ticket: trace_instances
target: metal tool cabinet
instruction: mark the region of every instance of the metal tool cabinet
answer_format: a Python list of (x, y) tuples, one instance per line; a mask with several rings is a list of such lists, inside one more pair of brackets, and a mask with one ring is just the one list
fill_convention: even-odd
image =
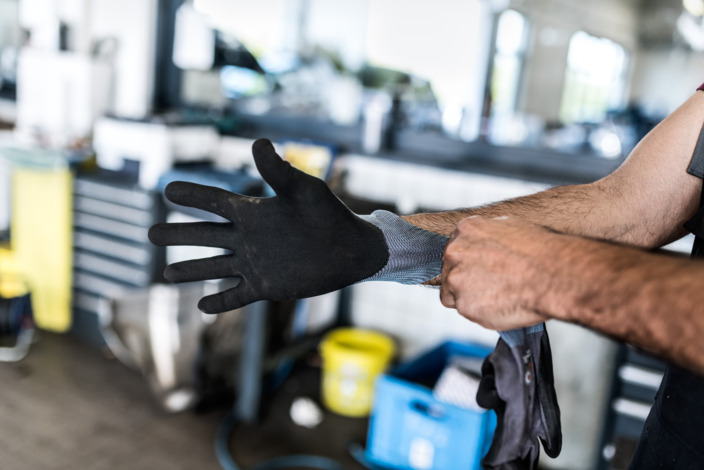
[(111, 297), (122, 290), (133, 288), (143, 288), (162, 280), (165, 263), (165, 248), (152, 245), (147, 238), (148, 229), (152, 224), (164, 221), (166, 210), (159, 194), (141, 188), (134, 184), (98, 175), (76, 175), (73, 193), (73, 244), (74, 250), (73, 283), (73, 334), (101, 347), (104, 343), (99, 327), (98, 300), (102, 297)]

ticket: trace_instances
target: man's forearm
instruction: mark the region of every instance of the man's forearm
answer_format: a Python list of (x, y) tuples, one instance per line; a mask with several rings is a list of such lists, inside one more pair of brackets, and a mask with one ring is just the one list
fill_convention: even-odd
[[(674, 219), (668, 230), (653, 226), (648, 219), (635, 217), (629, 212), (628, 203), (623, 203), (623, 196), (620, 192), (619, 185), (608, 179), (588, 184), (557, 187), (531, 195), (503, 201), (480, 207), (433, 213), (425, 213), (403, 216), (405, 220), (422, 228), (448, 236), (452, 234), (460, 220), (475, 215), (489, 217), (512, 216), (562, 233), (630, 244), (647, 248), (659, 247), (682, 236), (686, 233), (680, 226), (693, 210), (687, 207), (685, 214), (671, 213)], [(609, 178), (617, 179), (618, 175)]]
[(536, 310), (549, 317), (576, 323), (634, 345), (704, 374), (704, 349), (701, 342), (704, 335), (704, 262), (670, 255), (656, 254), (633, 248), (597, 241), (555, 234), (551, 246), (557, 263), (545, 258), (543, 266), (552, 283), (536, 301)]
[(615, 223), (604, 220), (604, 216), (608, 215), (608, 196), (602, 194), (600, 189), (592, 185), (575, 185), (554, 188), (535, 194), (499, 202), (480, 207), (433, 213), (425, 213), (403, 216), (405, 220), (424, 229), (450, 236), (460, 220), (475, 215), (490, 217), (511, 216), (564, 233), (598, 238), (619, 239), (627, 229), (622, 223)]

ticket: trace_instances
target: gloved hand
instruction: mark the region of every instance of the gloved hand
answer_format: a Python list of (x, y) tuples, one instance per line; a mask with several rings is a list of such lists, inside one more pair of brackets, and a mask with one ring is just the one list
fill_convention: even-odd
[(547, 331), (542, 323), (532, 327), (502, 332), (496, 348), (485, 360), (482, 367), (482, 377), (477, 394), (477, 402), (482, 407), (495, 410), (497, 417), (497, 426), (491, 446), (482, 463), (484, 469), (493, 470), (537, 469), (539, 456), (539, 438), (547, 455), (556, 458), (561, 450), (562, 440), (559, 408), (554, 387), (551, 353)]
[(364, 280), (388, 280), (406, 283), (421, 283), (440, 274), (442, 254), (447, 238), (421, 229), (388, 212), (378, 211), (369, 216), (356, 216), (329, 189), (324, 181), (297, 170), (278, 156), (269, 140), (261, 139), (253, 143), (253, 154), (257, 170), (277, 195), (270, 198), (256, 198), (239, 195), (217, 188), (182, 182), (173, 182), (166, 187), (165, 194), (171, 202), (215, 213), (231, 222), (221, 223), (210, 222), (158, 224), (149, 229), (149, 239), (156, 245), (195, 245), (230, 249), (233, 253), (210, 258), (186, 261), (169, 265), (164, 273), (167, 280), (178, 282), (225, 278), (236, 278), (239, 282), (235, 287), (201, 299), (198, 306), (205, 313), (216, 313), (238, 308), (258, 300), (288, 300), (324, 294)]

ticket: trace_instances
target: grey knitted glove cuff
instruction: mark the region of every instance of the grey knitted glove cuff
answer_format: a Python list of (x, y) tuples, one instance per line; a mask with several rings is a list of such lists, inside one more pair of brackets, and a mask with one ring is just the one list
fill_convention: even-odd
[(421, 284), (434, 278), (441, 274), (443, 252), (449, 238), (439, 234), (419, 228), (391, 212), (379, 210), (369, 215), (359, 216), (364, 220), (376, 226), (382, 231), (389, 250), (389, 258), (387, 263), (379, 272), (359, 282), (374, 281), (390, 281), (408, 285)]

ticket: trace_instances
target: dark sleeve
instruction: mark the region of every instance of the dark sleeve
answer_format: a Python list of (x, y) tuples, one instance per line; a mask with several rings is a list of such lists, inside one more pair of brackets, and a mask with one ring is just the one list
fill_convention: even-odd
[[(694, 176), (704, 179), (704, 129), (701, 130), (690, 164), (687, 170), (688, 173)], [(697, 88), (697, 91), (704, 91), (704, 83)]]
[[(700, 132), (700, 134), (691, 160), (687, 170), (688, 173), (694, 176), (704, 179), (704, 132)], [(704, 127), (702, 130), (704, 131)]]
[[(700, 257), (704, 255), (704, 190), (700, 197), (700, 209), (683, 225), (687, 230), (696, 236), (692, 251), (692, 256)], [(698, 138), (693, 155), (687, 170), (688, 173), (701, 179), (704, 179), (704, 125)], [(704, 83), (696, 90), (704, 92)]]

